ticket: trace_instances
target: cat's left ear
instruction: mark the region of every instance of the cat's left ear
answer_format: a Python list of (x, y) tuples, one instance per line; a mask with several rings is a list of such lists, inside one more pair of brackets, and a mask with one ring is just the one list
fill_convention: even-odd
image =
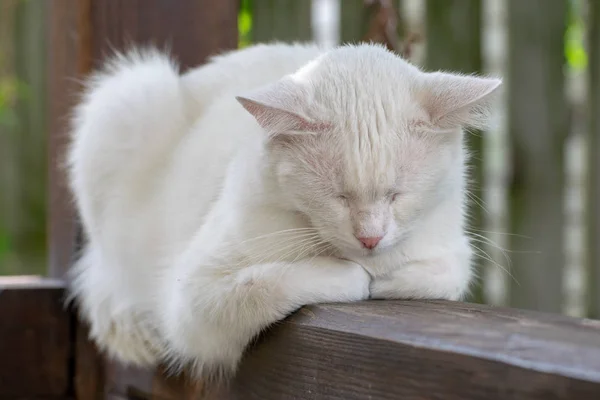
[(306, 115), (308, 94), (298, 83), (285, 79), (260, 88), (245, 95), (236, 96), (237, 101), (251, 114), (271, 138), (283, 134), (315, 134), (327, 129), (327, 124), (314, 121)]
[(429, 115), (432, 128), (438, 130), (449, 130), (464, 127), (483, 128), (488, 124), (493, 97), (502, 83), (502, 79), (460, 75), (442, 72), (425, 73), (418, 92), (421, 104)]

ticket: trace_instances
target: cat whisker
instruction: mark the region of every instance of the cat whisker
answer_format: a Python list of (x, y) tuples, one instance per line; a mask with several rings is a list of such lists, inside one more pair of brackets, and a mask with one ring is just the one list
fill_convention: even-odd
[(511, 266), (512, 262), (510, 258), (507, 253), (509, 251), (505, 249), (498, 245), (493, 241), (489, 238), (486, 237), (486, 236), (475, 233), (470, 233), (471, 236), (473, 236), (469, 239), (474, 242), (477, 242), (482, 244), (491, 246), (499, 250), (503, 255), (507, 261), (509, 266)]
[(478, 232), (491, 234), (507, 236), (512, 236), (527, 239), (533, 239), (532, 237), (524, 235), (512, 233), (504, 232), (492, 231), (475, 228), (471, 227), (464, 230), (468, 233), (473, 232)]
[(474, 252), (474, 255), (488, 261), (506, 273), (516, 284), (520, 286), (520, 284), (511, 272), (500, 264), (491, 258), (488, 253), (487, 253), (481, 249), (476, 246), (473, 245), (473, 247), (482, 253)]
[(474, 193), (470, 191), (466, 190), (465, 193), (470, 200), (479, 207), (487, 214), (491, 214), (490, 213), (486, 207), (487, 206), (483, 200)]

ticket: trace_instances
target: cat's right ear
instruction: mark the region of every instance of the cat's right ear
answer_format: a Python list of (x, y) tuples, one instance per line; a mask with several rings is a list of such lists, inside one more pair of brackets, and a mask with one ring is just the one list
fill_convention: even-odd
[(498, 90), (502, 83), (501, 79), (495, 78), (471, 76), (440, 72), (433, 72), (424, 75), (419, 92), (420, 101), (429, 115), (431, 123), (436, 130), (450, 130), (461, 127), (485, 128), (489, 120), (493, 96)]
[(286, 80), (283, 80), (263, 87), (244, 95), (236, 96), (237, 101), (250, 113), (271, 138), (283, 134), (316, 134), (327, 128), (327, 124), (311, 120), (306, 114), (307, 109), (306, 100), (308, 96), (297, 83)]

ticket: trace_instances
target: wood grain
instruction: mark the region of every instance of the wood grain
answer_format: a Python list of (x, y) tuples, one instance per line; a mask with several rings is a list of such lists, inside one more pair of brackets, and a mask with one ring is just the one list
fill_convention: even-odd
[(305, 308), (269, 332), (245, 357), (239, 374), (232, 387), (230, 398), (247, 400), (256, 399), (446, 399), (593, 399), (600, 395), (600, 323), (590, 321), (468, 304), (435, 302), (372, 301), (353, 305), (324, 305)]
[(428, 302), (406, 301), (371, 301), (355, 304), (322, 305), (305, 307), (267, 332), (247, 351), (236, 377), (226, 388), (215, 389), (181, 378), (155, 377), (153, 389), (130, 385), (128, 390), (143, 399), (263, 400), (396, 399), (492, 400), (497, 399), (597, 399), (600, 394), (600, 322), (539, 313), (471, 304), (436, 301)]
[(133, 45), (150, 45), (169, 50), (184, 69), (198, 65), (204, 62), (208, 56), (237, 46), (237, 1), (227, 0), (220, 1), (204, 0), (94, 0), (91, 5), (91, 23), (93, 58), (94, 65), (98, 65), (114, 50), (125, 50)]
[[(96, 347), (88, 338), (89, 331), (87, 326), (80, 324), (76, 324), (74, 333), (75, 335), (73, 346), (75, 355), (74, 360), (74, 367), (72, 374), (74, 397), (78, 399), (100, 400), (104, 398), (105, 394), (105, 368), (104, 364), (105, 360)], [(72, 319), (76, 319), (75, 314)]]
[(0, 325), (0, 355), (0, 398), (76, 398), (80, 399), (109, 398), (230, 400), (311, 399), (512, 399), (592, 399), (600, 397), (600, 321), (572, 318), (556, 315), (470, 304), (436, 301), (373, 301), (351, 304), (329, 304), (306, 307), (275, 326), (256, 341), (247, 352), (236, 377), (228, 387), (212, 387), (185, 377), (168, 377), (159, 370), (155, 372), (107, 363), (106, 376), (107, 386), (103, 386), (94, 351), (86, 350), (85, 330), (75, 326), (73, 317), (63, 306), (64, 287), (62, 281), (32, 277), (0, 278), (0, 319), (12, 323)]
[(60, 281), (35, 278), (0, 278), (0, 357), (0, 398), (59, 398), (66, 397), (70, 389), (70, 374), (69, 361), (72, 356), (70, 334), (71, 316), (63, 306), (63, 286)]
[(75, 214), (65, 175), (65, 151), (68, 144), (69, 119), (71, 108), (75, 104), (80, 87), (78, 81), (91, 69), (88, 25), (90, 0), (53, 0), (47, 11), (48, 19), (47, 73), (48, 89), (48, 180), (48, 214), (49, 218), (48, 229), (49, 275), (55, 277), (63, 277), (71, 262), (75, 253), (77, 227)]

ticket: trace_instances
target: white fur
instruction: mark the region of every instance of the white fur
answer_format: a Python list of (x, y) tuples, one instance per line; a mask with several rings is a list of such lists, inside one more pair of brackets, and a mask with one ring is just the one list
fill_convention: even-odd
[[(104, 71), (93, 78), (75, 115), (72, 146), (69, 153), (70, 181), (88, 240), (84, 253), (72, 271), (72, 291), (97, 343), (115, 357), (140, 365), (166, 361), (177, 367), (190, 363), (202, 371), (233, 372), (247, 343), (260, 331), (306, 303), (362, 300), (370, 297), (460, 299), (471, 281), (471, 250), (463, 228), (465, 194), (463, 126), (484, 124), (489, 96), (500, 84), (500, 80), (423, 72), (376, 45), (346, 46), (326, 52), (312, 45), (261, 45), (215, 57), (206, 65), (181, 75), (165, 55), (155, 51), (139, 51), (115, 58)], [(356, 237), (383, 237), (375, 250), (365, 249)]]

